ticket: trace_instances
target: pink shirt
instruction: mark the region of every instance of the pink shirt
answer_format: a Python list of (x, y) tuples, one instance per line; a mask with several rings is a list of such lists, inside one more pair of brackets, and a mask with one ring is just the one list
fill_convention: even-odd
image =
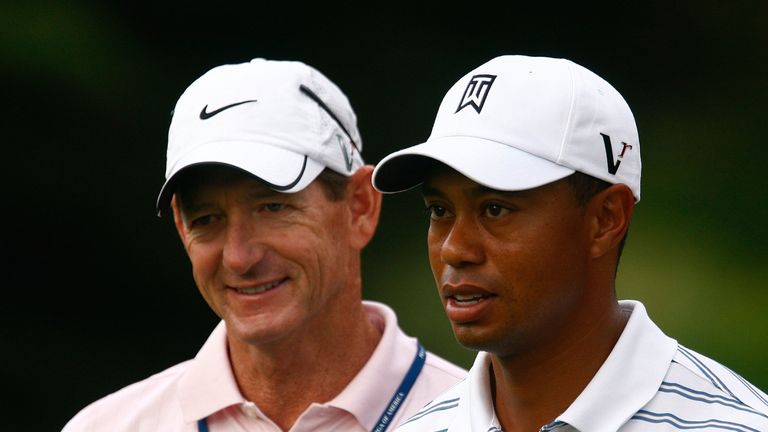
[[(64, 428), (62, 432), (138, 432), (142, 431), (193, 432), (198, 430), (197, 421), (206, 417), (210, 432), (269, 431), (281, 431), (257, 406), (243, 398), (235, 381), (227, 353), (225, 325), (221, 321), (194, 359), (179, 364), (146, 379), (128, 386), (91, 404), (78, 413)], [(311, 431), (370, 431), (375, 427), (413, 362), (417, 352), (417, 339), (408, 336), (398, 327), (395, 313), (386, 305), (366, 301), (364, 304), (370, 320), (382, 330), (382, 337), (373, 354), (364, 367), (342, 392), (326, 403), (314, 403), (306, 409), (291, 428), (290, 432)], [(429, 352), (423, 369), (391, 423), (396, 425), (408, 418), (436, 396), (451, 387), (467, 375), (465, 370)]]

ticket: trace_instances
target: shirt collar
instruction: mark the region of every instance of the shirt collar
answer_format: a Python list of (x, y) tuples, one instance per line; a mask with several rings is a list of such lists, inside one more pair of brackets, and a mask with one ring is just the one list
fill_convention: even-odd
[(606, 360), (588, 385), (571, 405), (557, 420), (565, 422), (581, 431), (596, 432), (615, 432), (655, 395), (667, 372), (671, 361), (677, 349), (677, 342), (667, 336), (650, 320), (642, 303), (629, 300), (620, 302), (620, 306), (631, 313), (630, 319), (616, 344)]
[[(382, 331), (382, 336), (371, 357), (362, 369), (342, 392), (326, 404), (318, 404), (342, 409), (352, 414), (368, 430), (373, 428), (381, 416), (405, 376), (417, 354), (417, 346), (416, 339), (406, 335), (399, 329), (394, 311), (386, 305), (376, 302), (364, 301), (363, 304), (369, 320)], [(241, 404), (246, 402), (237, 385), (229, 360), (226, 337), (226, 324), (222, 321), (214, 330), (189, 366), (181, 380), (178, 388), (184, 420), (190, 422), (197, 421), (232, 405)], [(372, 392), (371, 387), (379, 390)]]
[(479, 352), (466, 379), (466, 383), (460, 396), (458, 413), (451, 425), (450, 430), (463, 431), (486, 431), (493, 426), (498, 426), (491, 394), (490, 379), (491, 356), (486, 352)]
[(399, 329), (394, 311), (386, 305), (376, 302), (364, 301), (363, 304), (367, 315), (374, 325), (382, 331), (382, 336), (371, 357), (360, 371), (342, 392), (326, 404), (347, 411), (356, 417), (359, 423), (369, 431), (375, 426), (410, 368), (417, 354), (417, 344), (416, 339), (406, 335)]
[(179, 398), (184, 420), (188, 422), (195, 422), (229, 406), (246, 402), (239, 389), (230, 365), (228, 353), (225, 322), (221, 321), (211, 334), (185, 372), (178, 385)]

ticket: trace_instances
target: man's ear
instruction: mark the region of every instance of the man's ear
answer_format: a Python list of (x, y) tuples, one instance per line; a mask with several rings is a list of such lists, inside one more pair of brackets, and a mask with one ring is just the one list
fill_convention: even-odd
[(610, 251), (618, 249), (628, 230), (634, 207), (634, 197), (629, 187), (623, 184), (614, 184), (594, 195), (588, 204), (591, 219), (591, 238), (592, 244), (590, 252), (593, 258), (601, 257)]
[(371, 179), (374, 167), (370, 165), (364, 165), (355, 172), (349, 179), (345, 198), (348, 202), (351, 213), (351, 231), (353, 246), (362, 249), (367, 245), (373, 236), (378, 224), (381, 209), (382, 197), (381, 193), (374, 189)]
[(171, 200), (170, 204), (173, 212), (174, 223), (177, 231), (183, 243), (186, 245), (186, 232), (185, 232), (183, 219), (177, 202), (176, 195), (174, 195)]

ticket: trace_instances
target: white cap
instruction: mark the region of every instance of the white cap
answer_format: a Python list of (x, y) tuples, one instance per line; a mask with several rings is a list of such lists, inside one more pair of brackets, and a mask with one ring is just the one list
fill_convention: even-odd
[(205, 73), (187, 88), (176, 104), (168, 135), (166, 179), (157, 200), (158, 215), (169, 205), (179, 173), (190, 167), (202, 164), (224, 164), (241, 169), (257, 177), (274, 190), (287, 193), (300, 191), (308, 185), (327, 167), (348, 177), (364, 164), (361, 156), (362, 144), (354, 111), (344, 93), (324, 75), (312, 67), (298, 61), (275, 61), (258, 58), (246, 63), (218, 66)]
[(641, 159), (637, 129), (631, 110), (620, 94), (607, 82), (589, 70), (568, 60), (542, 57), (514, 56), (496, 57), (461, 78), (448, 92), (440, 105), (430, 137), (425, 142), (388, 155), (376, 166), (373, 176), (373, 184), (379, 191), (389, 193), (407, 190), (422, 183), (428, 167), (436, 160), (445, 164), (476, 182), (493, 189), (508, 191), (531, 189), (563, 178), (578, 171), (614, 184), (623, 183), (630, 188), (636, 200), (640, 200)]

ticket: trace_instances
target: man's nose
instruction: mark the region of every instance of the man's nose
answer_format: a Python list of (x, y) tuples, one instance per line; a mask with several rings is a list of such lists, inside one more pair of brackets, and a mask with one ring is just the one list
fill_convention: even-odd
[(228, 222), (222, 259), (224, 266), (236, 274), (243, 275), (247, 273), (264, 258), (267, 248), (261, 237), (258, 228), (254, 224), (236, 220)]
[(442, 244), (440, 252), (440, 256), (443, 262), (453, 267), (463, 267), (469, 265), (482, 263), (484, 259), (484, 253), (482, 245), (480, 228), (472, 217), (464, 216), (457, 216), (448, 232)]

